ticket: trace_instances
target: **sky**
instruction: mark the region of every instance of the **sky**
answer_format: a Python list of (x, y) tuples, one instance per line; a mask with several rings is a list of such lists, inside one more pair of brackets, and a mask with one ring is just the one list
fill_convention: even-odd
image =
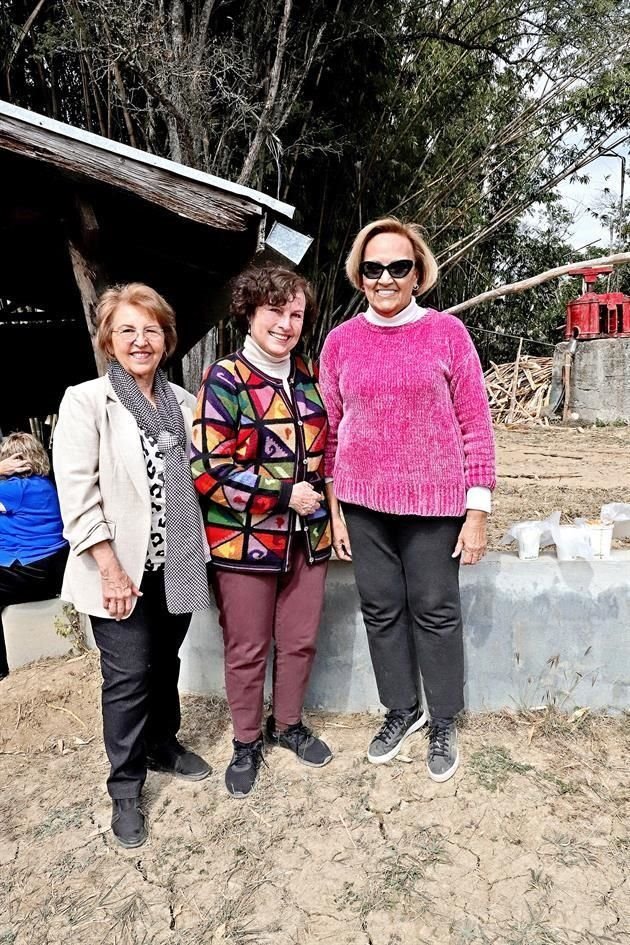
[[(589, 208), (597, 209), (604, 197), (603, 191), (607, 186), (611, 190), (613, 199), (619, 200), (621, 177), (621, 160), (614, 156), (598, 158), (582, 172), (590, 177), (589, 184), (572, 183), (568, 180), (561, 183), (558, 188), (562, 196), (565, 207), (570, 211), (574, 219), (572, 230), (568, 235), (570, 240), (577, 249), (586, 244), (596, 242), (599, 247), (609, 248), (609, 232), (589, 213)], [(624, 202), (630, 201), (630, 188), (627, 175)], [(627, 160), (626, 170), (630, 170), (630, 158), (626, 154)]]

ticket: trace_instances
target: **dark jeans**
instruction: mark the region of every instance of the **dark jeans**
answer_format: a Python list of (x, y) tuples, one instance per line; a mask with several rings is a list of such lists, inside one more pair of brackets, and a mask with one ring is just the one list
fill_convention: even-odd
[(391, 515), (344, 503), (343, 509), (350, 536), (355, 574), (380, 700), (389, 709), (410, 708), (421, 696), (421, 686), (418, 674), (419, 665), (428, 708), (433, 717), (452, 717), (463, 708), (463, 636), (458, 577), (459, 559), (451, 557), (464, 519)]
[(141, 585), (142, 595), (129, 618), (119, 621), (108, 618), (90, 616), (95, 639), (101, 656), (103, 730), (105, 746), (111, 767), (107, 785), (111, 798), (131, 798), (140, 794), (146, 775), (146, 749), (155, 748), (174, 739), (180, 727), (180, 708), (178, 686), (180, 663), (178, 653), (186, 635), (192, 614), (172, 615), (167, 612), (162, 570), (155, 572), (146, 572)]
[(0, 567), (0, 676), (9, 672), (2, 620), (2, 610), (9, 605), (34, 601), (44, 600), (58, 596), (61, 588), (64, 570), (68, 554), (67, 545), (52, 555), (26, 565), (15, 562), (9, 567)]

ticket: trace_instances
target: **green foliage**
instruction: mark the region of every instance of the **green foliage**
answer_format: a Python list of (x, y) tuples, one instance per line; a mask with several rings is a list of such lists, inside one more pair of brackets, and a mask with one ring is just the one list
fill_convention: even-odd
[(54, 624), (55, 632), (60, 636), (69, 640), (73, 646), (79, 653), (83, 653), (88, 650), (81, 616), (70, 602), (62, 604), (62, 616), (54, 617)]
[[(444, 309), (494, 286), (571, 261), (574, 254), (566, 237), (567, 220), (558, 203), (557, 183), (571, 176), (585, 178), (591, 159), (630, 138), (630, 70), (625, 53), (630, 35), (630, 11), (625, 0), (512, 0), (427, 0), (421, 4), (400, 0), (191, 0), (67, 0), (60, 4), (44, 4), (24, 37), (22, 31), (34, 8), (24, 0), (7, 0), (0, 10), (0, 47), (6, 50), (3, 72), (6, 96), (15, 102), (279, 196), (298, 207), (297, 224), (315, 240), (303, 267), (316, 284), (323, 314), (311, 345), (317, 350), (329, 328), (358, 308), (358, 299), (346, 282), (342, 265), (356, 230), (369, 220), (392, 212), (423, 224), (440, 265), (440, 283), (423, 301)], [(567, 280), (466, 313), (471, 328), (503, 332), (499, 337), (478, 330), (485, 359), (505, 360), (514, 354), (513, 333), (553, 344), (564, 317), (565, 301), (580, 289)], [(616, 246), (628, 240), (626, 222), (615, 234)], [(614, 209), (599, 208), (603, 222), (614, 219)], [(528, 354), (548, 351), (529, 345)]]

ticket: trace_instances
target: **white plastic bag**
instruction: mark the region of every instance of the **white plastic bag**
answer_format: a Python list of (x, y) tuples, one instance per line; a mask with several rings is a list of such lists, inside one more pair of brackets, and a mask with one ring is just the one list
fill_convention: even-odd
[(608, 522), (613, 523), (613, 537), (618, 538), (623, 538), (630, 537), (630, 503), (609, 503), (601, 507), (600, 516), (602, 522)]
[(554, 543), (552, 528), (558, 524), (562, 513), (556, 509), (547, 519), (540, 521), (532, 520), (516, 523), (509, 528), (500, 542), (501, 545), (507, 545), (516, 541), (518, 545), (518, 555), (522, 560), (537, 558), (539, 553), (539, 549)]
[(567, 525), (555, 524), (551, 529), (558, 559), (562, 561), (576, 560), (577, 558), (592, 559), (594, 555), (588, 525), (584, 519), (576, 519), (573, 524)]

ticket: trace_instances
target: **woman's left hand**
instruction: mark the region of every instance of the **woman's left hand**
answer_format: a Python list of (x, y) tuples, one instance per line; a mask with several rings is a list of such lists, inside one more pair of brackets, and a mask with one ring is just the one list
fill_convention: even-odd
[(487, 543), (487, 512), (471, 509), (467, 511), (466, 518), (459, 535), (452, 557), (458, 557), (461, 553), (461, 563), (465, 565), (478, 563), (485, 554)]

